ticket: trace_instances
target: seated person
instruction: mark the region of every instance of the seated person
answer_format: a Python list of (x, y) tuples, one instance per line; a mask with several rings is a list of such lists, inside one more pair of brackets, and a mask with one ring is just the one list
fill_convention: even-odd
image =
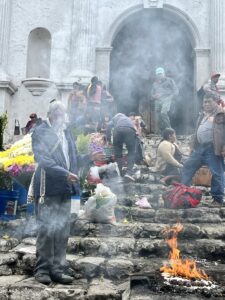
[(180, 169), (184, 166), (180, 163), (181, 159), (181, 153), (178, 147), (175, 142), (176, 140), (176, 134), (174, 129), (170, 128), (166, 128), (164, 132), (163, 133), (163, 138), (160, 143), (157, 150), (156, 169), (158, 172), (165, 176), (174, 175), (180, 175)]

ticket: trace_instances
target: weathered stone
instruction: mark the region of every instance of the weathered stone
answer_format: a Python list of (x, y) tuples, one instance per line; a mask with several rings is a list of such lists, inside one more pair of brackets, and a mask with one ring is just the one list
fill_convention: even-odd
[(100, 269), (102, 265), (103, 263), (104, 265), (105, 260), (104, 258), (96, 257), (84, 257), (86, 258), (81, 258), (75, 261), (74, 263), (75, 264), (71, 266), (74, 267), (75, 271), (81, 272), (83, 276), (90, 278), (92, 278), (98, 276), (100, 273)]
[(222, 218), (225, 218), (225, 207), (222, 207), (220, 210), (220, 214)]
[(108, 260), (105, 267), (106, 275), (110, 278), (114, 278), (121, 279), (119, 278), (127, 277), (133, 271), (134, 267), (132, 262), (127, 259), (121, 259), (117, 258), (119, 259), (112, 259)]
[(71, 222), (70, 231), (71, 235), (74, 236), (78, 235), (81, 236), (87, 236), (87, 235), (91, 236), (93, 232), (94, 237), (96, 234), (96, 232), (98, 224), (94, 224), (86, 221), (87, 220), (75, 220), (75, 222)]
[(198, 208), (188, 209), (184, 210), (183, 219), (184, 217), (186, 222), (195, 223), (218, 223), (222, 222), (222, 220), (220, 216), (220, 209), (218, 208), (213, 208), (201, 207), (203, 208)]
[(26, 278), (28, 277), (26, 276), (14, 275), (12, 276), (0, 276), (0, 286), (2, 287), (16, 284), (16, 283), (21, 281), (25, 279)]
[(135, 225), (133, 229), (133, 233), (136, 239), (137, 238), (156, 238), (161, 237), (161, 233), (160, 235), (161, 230), (166, 226), (162, 224), (152, 223), (146, 223), (142, 225), (141, 226), (141, 223)]
[(12, 271), (12, 269), (7, 265), (1, 265), (0, 268), (0, 276), (8, 276), (13, 274)]
[(27, 300), (33, 299), (44, 300), (62, 300), (71, 299), (84, 300), (86, 295), (87, 291), (85, 287), (86, 283), (84, 282), (81, 284), (77, 282), (74, 284), (69, 285), (51, 284), (50, 286), (46, 286), (35, 281), (34, 278), (28, 278), (17, 283), (9, 287), (9, 292), (11, 295), (11, 299), (16, 300), (20, 299)]
[(147, 256), (152, 255), (154, 256), (162, 254), (163, 250), (165, 254), (166, 248), (166, 243), (162, 240), (153, 240), (145, 239), (141, 239), (137, 241), (136, 245), (136, 249), (135, 249), (138, 254), (142, 256)]
[(101, 280), (96, 279), (92, 281), (88, 290), (87, 299), (90, 300), (110, 300), (114, 299), (117, 300), (121, 299), (121, 295), (116, 285), (115, 285), (110, 281), (105, 279), (101, 279)]
[[(203, 236), (204, 237), (210, 239), (225, 239), (225, 228), (224, 223), (217, 225), (213, 224), (207, 225), (201, 227), (201, 232)], [(192, 239), (194, 235), (190, 235), (190, 236)]]
[(8, 239), (1, 239), (0, 237), (0, 252), (6, 252), (12, 249), (13, 248), (19, 243), (17, 239), (12, 238)]
[(130, 213), (133, 220), (138, 221), (144, 222), (148, 222), (148, 223), (153, 221), (155, 216), (155, 211), (152, 209), (147, 209), (135, 208), (131, 208), (131, 209)]
[(93, 252), (99, 251), (98, 250), (99, 248), (101, 243), (100, 239), (96, 238), (84, 238), (83, 240), (82, 238), (80, 245), (81, 243), (81, 248), (84, 252), (87, 255)]
[(22, 240), (22, 243), (26, 245), (31, 245), (36, 246), (36, 238), (29, 237), (31, 238), (26, 238)]
[(202, 237), (203, 233), (200, 227), (201, 226), (186, 223), (185, 225), (184, 223), (183, 229), (180, 233), (179, 235), (179, 239), (185, 239), (183, 238), (191, 239), (198, 238)]
[(164, 223), (175, 223), (180, 220), (183, 220), (183, 210), (175, 210), (165, 209), (161, 209), (157, 211), (156, 210), (155, 221), (159, 223), (161, 222)]
[(0, 295), (0, 299), (3, 300), (8, 300), (9, 298), (9, 292), (7, 288), (2, 288), (1, 286)]
[(18, 258), (18, 255), (15, 253), (1, 253), (0, 258), (0, 265), (2, 265), (11, 264), (16, 262)]
[(74, 253), (80, 250), (81, 250), (81, 242), (82, 238), (76, 237), (78, 238), (73, 237), (70, 237), (68, 241), (67, 250), (70, 253)]
[(23, 254), (35, 254), (36, 252), (36, 246), (30, 245), (26, 245), (22, 243), (20, 244), (12, 250), (15, 252)]
[(25, 254), (22, 259), (23, 262), (26, 270), (33, 270), (36, 264), (36, 255), (32, 254)]

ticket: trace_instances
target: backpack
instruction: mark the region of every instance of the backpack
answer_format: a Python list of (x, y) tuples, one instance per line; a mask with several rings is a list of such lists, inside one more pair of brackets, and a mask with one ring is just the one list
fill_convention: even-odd
[(196, 188), (189, 187), (183, 184), (176, 182), (174, 182), (172, 188), (170, 188), (162, 195), (164, 200), (164, 204), (165, 208), (178, 209), (189, 208), (193, 208), (197, 206), (200, 202), (202, 198), (202, 191)]

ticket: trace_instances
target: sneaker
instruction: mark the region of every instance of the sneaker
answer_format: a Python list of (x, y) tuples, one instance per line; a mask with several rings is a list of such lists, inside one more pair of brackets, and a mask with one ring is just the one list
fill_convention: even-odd
[(36, 281), (38, 281), (40, 283), (45, 284), (47, 285), (51, 283), (52, 281), (49, 275), (47, 274), (43, 274), (39, 273), (41, 274), (37, 274), (34, 276)]
[(73, 282), (74, 278), (68, 275), (61, 273), (54, 273), (56, 274), (52, 274), (51, 277), (52, 281), (56, 282), (57, 283), (65, 284), (69, 284)]
[(131, 181), (135, 182), (135, 178), (131, 175), (127, 174), (125, 174), (124, 177), (125, 178), (129, 180), (130, 181)]

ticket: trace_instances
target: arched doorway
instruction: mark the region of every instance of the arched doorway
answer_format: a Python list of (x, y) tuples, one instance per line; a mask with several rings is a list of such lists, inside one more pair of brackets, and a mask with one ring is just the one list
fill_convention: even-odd
[(154, 133), (154, 123), (153, 104), (150, 100), (150, 93), (156, 67), (160, 66), (165, 68), (167, 75), (172, 77), (178, 85), (180, 93), (176, 100), (176, 112), (174, 116), (171, 116), (172, 126), (176, 129), (178, 133), (189, 133), (193, 126), (193, 122), (195, 111), (194, 88), (194, 62), (193, 47), (189, 32), (185, 23), (163, 9), (151, 9), (137, 12), (130, 16), (115, 37), (112, 43), (112, 50), (110, 60), (110, 89), (116, 99), (118, 111), (126, 113), (133, 111), (143, 114), (150, 131)]

